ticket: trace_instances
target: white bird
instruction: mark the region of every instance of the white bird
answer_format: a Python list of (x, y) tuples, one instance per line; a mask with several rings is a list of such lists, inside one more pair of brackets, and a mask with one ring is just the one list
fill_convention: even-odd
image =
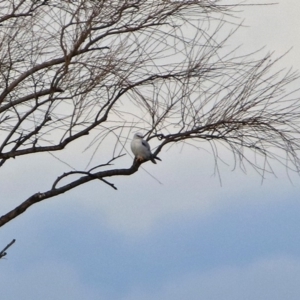
[(162, 160), (151, 153), (151, 151), (149, 143), (145, 140), (143, 140), (143, 135), (140, 133), (136, 133), (133, 138), (132, 142), (131, 143), (131, 149), (135, 157), (138, 161), (145, 161), (150, 160), (153, 162), (152, 163), (156, 164), (156, 163), (155, 159), (160, 160)]

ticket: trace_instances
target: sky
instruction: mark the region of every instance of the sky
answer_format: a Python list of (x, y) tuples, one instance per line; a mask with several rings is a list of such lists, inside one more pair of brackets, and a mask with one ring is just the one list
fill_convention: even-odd
[[(300, 196), (299, 177), (293, 175), (290, 182), (284, 169), (278, 168), (277, 177), (269, 176), (261, 184), (261, 178), (249, 169), (247, 174), (220, 164), (221, 180), (213, 174), (214, 162), (211, 154), (191, 148), (175, 147), (160, 154), (162, 161), (155, 165), (147, 162), (140, 171), (132, 176), (112, 179), (119, 191), (97, 182), (89, 183), (61, 196), (47, 200), (34, 206), (21, 216), (0, 229), (0, 245), (1, 249), (15, 237), (16, 242), (9, 250), (6, 258), (0, 260), (0, 299), (11, 300), (116, 299), (127, 300), (154, 299), (175, 300), (179, 299), (230, 300), (300, 299)], [(300, 2), (296, 0), (279, 1), (277, 6), (261, 7), (245, 7), (240, 16), (246, 26), (238, 31), (234, 37), (247, 51), (265, 47), (265, 51), (275, 51), (275, 56), (292, 49), (280, 62), (284, 66), (300, 70), (300, 55), (299, 21)], [(57, 175), (65, 172), (65, 166), (46, 154), (38, 157), (33, 161), (26, 157), (15, 160), (4, 166), (0, 174), (1, 202), (1, 215), (35, 192), (46, 190)], [(127, 156), (122, 163), (129, 166), (131, 161)], [(73, 160), (81, 160), (80, 156), (74, 154)]]

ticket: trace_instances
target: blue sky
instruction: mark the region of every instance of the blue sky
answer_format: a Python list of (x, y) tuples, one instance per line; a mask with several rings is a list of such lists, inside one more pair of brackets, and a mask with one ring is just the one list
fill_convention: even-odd
[[(117, 192), (98, 182), (90, 183), (62, 196), (47, 200), (31, 208), (23, 215), (1, 228), (0, 234), (1, 248), (14, 238), (18, 241), (9, 249), (7, 258), (0, 261), (0, 299), (44, 300), (79, 299), (120, 299), (124, 300), (151, 299), (259, 300), (300, 299), (300, 224), (299, 177), (293, 176), (291, 184), (282, 168), (278, 167), (277, 179), (269, 175), (262, 185), (260, 179), (251, 169), (245, 174), (224, 165), (220, 165), (222, 186), (216, 176), (212, 176), (214, 164), (211, 156), (205, 152), (174, 147), (172, 150), (161, 154), (162, 162), (156, 165), (146, 163), (143, 167), (163, 184), (158, 182), (142, 170), (130, 177), (112, 179), (118, 188)], [(282, 63), (300, 69), (299, 51), (300, 47), (298, 35), (300, 4), (295, 1), (280, 1), (279, 5), (269, 8), (250, 8), (242, 14), (248, 27), (237, 32), (236, 39), (248, 49), (266, 46), (266, 50), (275, 50), (278, 55), (295, 46)], [(20, 158), (5, 166), (0, 176), (3, 202), (1, 213), (5, 212), (36, 191), (46, 190), (56, 176), (65, 171), (65, 167), (46, 155), (40, 155), (34, 162), (28, 158)], [(121, 165), (129, 165), (131, 160), (127, 157), (120, 161)], [(73, 160), (85, 158), (74, 154)]]

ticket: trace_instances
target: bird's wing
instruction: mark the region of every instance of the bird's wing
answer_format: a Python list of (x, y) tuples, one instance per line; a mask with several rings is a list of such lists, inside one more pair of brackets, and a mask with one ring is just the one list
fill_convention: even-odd
[(150, 145), (149, 144), (146, 140), (142, 140), (142, 145), (148, 149), (149, 151), (150, 149)]

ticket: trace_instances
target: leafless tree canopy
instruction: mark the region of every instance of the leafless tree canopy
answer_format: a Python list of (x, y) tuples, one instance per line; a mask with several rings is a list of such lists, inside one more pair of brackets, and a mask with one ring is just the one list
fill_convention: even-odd
[[(34, 153), (63, 151), (66, 146), (90, 133), (90, 141), (87, 147), (97, 149), (104, 146), (110, 135), (117, 137), (116, 147), (111, 159), (116, 160), (126, 152), (132, 131), (143, 131), (148, 140), (157, 142), (156, 155), (173, 143), (184, 143), (198, 148), (205, 143), (210, 144), (217, 164), (219, 157), (219, 146), (227, 147), (234, 156), (235, 162), (243, 169), (248, 164), (263, 175), (265, 171), (272, 171), (270, 162), (275, 159), (291, 170), (299, 171), (299, 102), (289, 86), (297, 79), (297, 74), (289, 71), (279, 71), (272, 56), (257, 53), (241, 55), (239, 51), (229, 47), (227, 42), (237, 28), (239, 6), (226, 5), (224, 1), (201, 0), (193, 1), (155, 0), (42, 1), (0, 0), (0, 166), (19, 156), (28, 155), (29, 160)], [(107, 177), (134, 174), (142, 163), (134, 161), (127, 169), (109, 169), (110, 162), (103, 162), (101, 170), (94, 163), (89, 171), (73, 170), (54, 179), (48, 191), (32, 195), (17, 207), (0, 218), (0, 227), (22, 213), (33, 204), (65, 192), (91, 180), (97, 179), (115, 188)], [(61, 178), (69, 179), (69, 183), (62, 185)]]

